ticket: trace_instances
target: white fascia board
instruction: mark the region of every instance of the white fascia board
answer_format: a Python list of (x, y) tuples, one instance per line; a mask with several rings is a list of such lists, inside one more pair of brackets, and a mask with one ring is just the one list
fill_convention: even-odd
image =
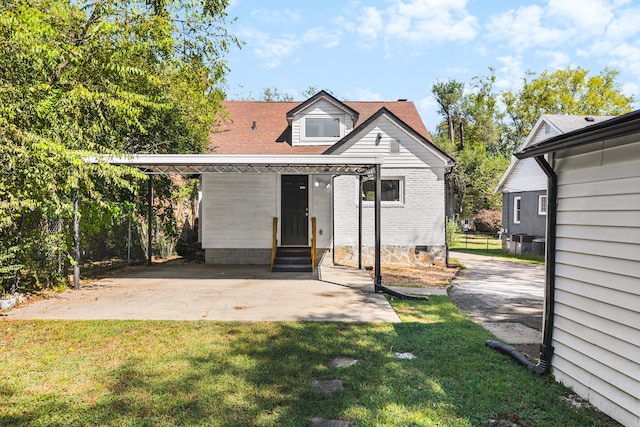
[(136, 154), (132, 155), (117, 156), (109, 155), (87, 157), (86, 162), (91, 163), (98, 163), (103, 162), (115, 164), (149, 166), (157, 164), (165, 165), (178, 164), (205, 165), (209, 164), (218, 165), (244, 165), (248, 164), (259, 165), (369, 165), (382, 164), (384, 160), (382, 156), (344, 156), (322, 155), (208, 155), (188, 154), (184, 155), (174, 154)]

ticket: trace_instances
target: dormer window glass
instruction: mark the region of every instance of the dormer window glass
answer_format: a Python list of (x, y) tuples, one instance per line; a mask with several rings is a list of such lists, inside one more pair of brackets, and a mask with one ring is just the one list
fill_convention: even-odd
[(307, 117), (305, 120), (305, 128), (304, 132), (305, 138), (340, 138), (340, 118), (324, 117)]

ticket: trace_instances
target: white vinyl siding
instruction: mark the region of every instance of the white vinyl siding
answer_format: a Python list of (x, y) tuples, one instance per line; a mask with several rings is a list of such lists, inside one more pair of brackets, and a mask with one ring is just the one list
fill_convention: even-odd
[[(325, 145), (330, 146), (349, 133), (353, 128), (353, 123), (350, 115), (340, 108), (332, 103), (325, 100), (321, 99), (296, 114), (292, 122), (292, 145)], [(309, 137), (305, 136), (305, 118), (320, 119), (337, 119), (340, 121), (338, 137)]]
[(202, 248), (271, 248), (272, 240), (272, 225), (273, 217), (277, 216), (277, 192), (278, 175), (224, 174), (204, 174), (203, 178), (202, 227)]
[[(396, 124), (383, 116), (361, 131), (361, 137), (354, 143), (338, 149), (334, 154), (349, 156), (371, 155), (384, 157), (384, 168), (432, 168), (437, 169), (440, 176), (444, 175), (443, 158)], [(392, 144), (398, 144), (397, 153), (392, 153)]]
[(545, 174), (541, 169), (535, 160), (531, 158), (527, 158), (518, 161), (514, 167), (508, 179), (503, 185), (502, 192), (509, 192), (541, 191), (547, 189), (547, 178)]
[(556, 378), (596, 405), (603, 411), (625, 425), (640, 426), (640, 250), (640, 142), (622, 144), (607, 141), (591, 151), (583, 148), (558, 153), (554, 165), (558, 175), (558, 207), (556, 251), (556, 301), (553, 337), (555, 352), (552, 362)]
[[(273, 218), (280, 216), (280, 177), (275, 174), (203, 174), (203, 188), (201, 234), (202, 248), (237, 248), (258, 249), (271, 248), (272, 240)], [(325, 248), (330, 245), (332, 226), (331, 207), (332, 180), (330, 175), (311, 176), (309, 215), (317, 220), (317, 248)], [(281, 232), (278, 228), (278, 240)], [(318, 186), (313, 185), (318, 181)]]

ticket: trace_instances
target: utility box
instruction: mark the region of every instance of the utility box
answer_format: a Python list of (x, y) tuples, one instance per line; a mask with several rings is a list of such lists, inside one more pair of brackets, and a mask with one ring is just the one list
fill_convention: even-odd
[(533, 249), (532, 247), (532, 243), (535, 238), (535, 236), (524, 234), (517, 234), (512, 236), (510, 248), (511, 253), (519, 254), (528, 253), (532, 253)]
[(544, 238), (537, 238), (532, 241), (532, 253), (535, 255), (539, 256), (543, 256), (545, 253), (546, 239)]

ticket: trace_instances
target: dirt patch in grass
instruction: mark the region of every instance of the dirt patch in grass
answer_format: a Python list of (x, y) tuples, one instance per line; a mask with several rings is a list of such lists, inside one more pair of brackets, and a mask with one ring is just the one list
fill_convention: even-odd
[[(440, 265), (426, 266), (415, 266), (415, 267), (391, 265), (382, 265), (382, 284), (386, 286), (397, 286), (423, 288), (443, 288), (449, 285), (459, 270), (457, 266), (448, 267)], [(373, 279), (374, 272), (370, 271)]]

